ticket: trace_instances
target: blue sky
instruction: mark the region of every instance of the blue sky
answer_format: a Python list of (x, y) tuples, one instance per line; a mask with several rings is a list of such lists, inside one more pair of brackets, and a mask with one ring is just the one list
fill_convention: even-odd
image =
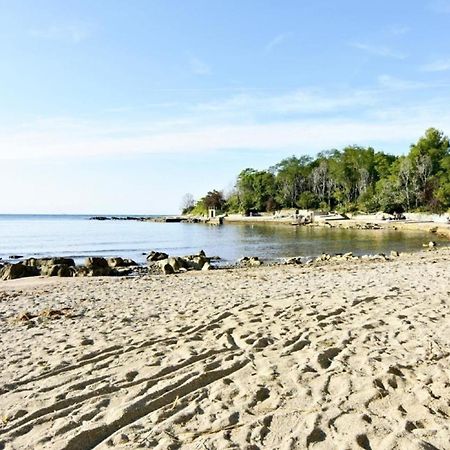
[(246, 167), (266, 168), (287, 156), (310, 154), (351, 144), (372, 145), (377, 149), (400, 155), (432, 125), (450, 134), (450, 0), (408, 0), (363, 2), (352, 0), (239, 0), (127, 0), (0, 0), (0, 182), (3, 188), (0, 213), (177, 213), (183, 193), (189, 192), (198, 198), (211, 188), (230, 190), (237, 174)]

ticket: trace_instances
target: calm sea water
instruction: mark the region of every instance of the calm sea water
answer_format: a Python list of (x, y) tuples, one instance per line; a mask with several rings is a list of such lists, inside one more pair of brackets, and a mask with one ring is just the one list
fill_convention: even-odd
[(26, 257), (59, 256), (68, 256), (80, 261), (87, 256), (119, 256), (132, 258), (142, 264), (145, 260), (145, 254), (152, 250), (164, 251), (172, 255), (184, 255), (196, 253), (202, 249), (209, 255), (221, 257), (224, 262), (233, 262), (244, 255), (260, 257), (269, 261), (290, 256), (316, 256), (322, 253), (340, 253), (352, 251), (355, 255), (380, 253), (386, 253), (394, 249), (400, 251), (414, 251), (422, 248), (422, 244), (430, 239), (430, 235), (419, 233), (407, 233), (376, 230), (359, 231), (267, 225), (226, 225), (219, 227), (197, 224), (140, 222), (130, 221), (90, 221), (88, 216), (0, 215), (0, 258), (7, 261), (12, 254)]

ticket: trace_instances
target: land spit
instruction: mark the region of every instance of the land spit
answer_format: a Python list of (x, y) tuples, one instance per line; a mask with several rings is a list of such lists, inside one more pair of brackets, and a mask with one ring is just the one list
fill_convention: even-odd
[(23, 449), (155, 448), (160, 449), (340, 449), (345, 448), (382, 449), (448, 449), (450, 430), (450, 275), (449, 271), (450, 251), (447, 247), (389, 259), (346, 260), (305, 265), (265, 266), (179, 274), (105, 278), (29, 278), (0, 282), (0, 448)]

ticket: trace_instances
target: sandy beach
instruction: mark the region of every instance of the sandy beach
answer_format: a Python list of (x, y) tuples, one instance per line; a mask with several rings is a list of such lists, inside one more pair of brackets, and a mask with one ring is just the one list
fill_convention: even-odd
[(389, 260), (350, 261), (309, 266), (279, 266), (125, 278), (32, 278), (0, 282), (0, 449), (89, 449), (93, 448), (218, 449), (450, 449), (450, 250), (446, 248), (418, 253)]

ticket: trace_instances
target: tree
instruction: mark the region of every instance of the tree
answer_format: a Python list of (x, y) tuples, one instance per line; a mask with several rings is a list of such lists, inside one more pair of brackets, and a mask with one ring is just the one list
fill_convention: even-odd
[(220, 210), (221, 210), (225, 203), (223, 192), (215, 190), (211, 191), (210, 190), (204, 198), (203, 197), (203, 202), (207, 209), (208, 208), (214, 208)]
[(314, 168), (310, 176), (311, 178), (311, 182), (312, 190), (316, 195), (321, 203), (326, 203), (330, 209), (331, 207), (331, 195), (334, 187), (334, 183), (332, 178), (330, 174), (328, 160), (324, 158), (320, 160), (319, 165)]
[(411, 144), (408, 156), (411, 162), (414, 177), (413, 182), (415, 197), (415, 208), (421, 207), (427, 209), (444, 209), (450, 204), (450, 200), (445, 196), (446, 188), (442, 189), (448, 182), (448, 170), (446, 170), (446, 160), (450, 155), (450, 149), (449, 138), (440, 131), (434, 128), (429, 128), (416, 144)]
[(309, 156), (303, 156), (299, 158), (292, 156), (291, 157), (284, 159), (270, 170), (276, 174), (277, 199), (281, 205), (292, 208), (296, 206), (296, 202), (302, 192), (306, 190), (309, 175), (311, 171), (310, 165), (312, 160)]
[(180, 208), (182, 212), (182, 214), (187, 214), (191, 212), (195, 205), (195, 201), (193, 196), (191, 193), (187, 193), (183, 195), (181, 202)]
[(237, 194), (239, 199), (239, 203), (242, 211), (247, 212), (251, 210), (263, 211), (267, 211), (267, 204), (270, 207), (274, 206), (273, 202), (268, 200), (275, 196), (275, 178), (272, 172), (264, 171), (259, 171), (249, 168), (244, 170), (239, 174), (237, 182)]
[[(443, 211), (450, 208), (450, 149), (449, 138), (436, 128), (429, 128), (416, 143), (411, 145), (408, 154), (400, 157), (376, 151), (372, 148), (352, 145), (339, 150), (331, 150), (319, 153), (315, 159), (307, 156), (293, 156), (286, 158), (267, 170), (244, 169), (238, 176), (235, 190), (228, 195), (226, 201), (220, 191), (211, 191), (195, 205), (194, 212), (204, 213), (209, 206), (232, 212), (273, 211), (281, 207), (320, 208), (327, 211), (336, 208), (353, 211), (362, 210), (372, 212), (381, 209), (387, 212), (400, 212), (414, 208), (427, 211)], [(191, 206), (192, 202), (188, 199), (187, 205)]]

